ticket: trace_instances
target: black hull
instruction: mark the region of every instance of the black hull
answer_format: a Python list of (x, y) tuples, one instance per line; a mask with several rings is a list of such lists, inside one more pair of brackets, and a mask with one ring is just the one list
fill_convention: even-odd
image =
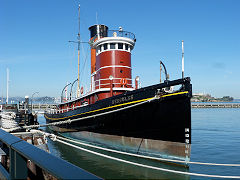
[[(122, 140), (123, 141), (116, 144), (112, 143), (111, 148), (120, 149), (125, 149), (125, 141), (129, 141), (128, 146), (139, 153), (139, 147), (141, 146), (140, 152), (143, 154), (148, 154), (147, 151), (151, 154), (158, 154), (158, 149), (163, 149), (164, 153), (177, 158), (184, 159), (189, 158), (191, 139), (191, 108), (190, 99), (192, 95), (191, 92), (190, 78), (180, 79), (181, 80), (170, 81), (166, 83), (156, 85), (129, 92), (123, 94), (99, 101), (94, 104), (85, 106), (68, 112), (57, 114), (45, 114), (48, 123), (79, 118), (124, 108), (154, 97), (159, 97), (148, 102), (107, 114), (73, 122), (52, 127), (53, 130), (61, 132), (69, 132), (78, 131), (73, 133), (67, 133), (73, 137), (100, 144), (103, 143), (106, 147), (111, 140), (116, 141)], [(163, 94), (161, 90), (163, 88), (179, 84), (182, 85), (180, 90), (169, 94)], [(142, 145), (143, 140), (147, 141), (147, 145)], [(135, 141), (131, 141), (133, 137)]]

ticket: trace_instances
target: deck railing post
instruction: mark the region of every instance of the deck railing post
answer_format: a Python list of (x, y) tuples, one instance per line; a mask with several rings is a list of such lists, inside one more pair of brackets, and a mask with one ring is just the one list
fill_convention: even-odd
[(11, 147), (10, 150), (10, 175), (11, 179), (27, 179), (27, 175), (28, 171), (27, 166), (27, 162), (26, 158), (25, 158), (18, 153), (14, 150)]

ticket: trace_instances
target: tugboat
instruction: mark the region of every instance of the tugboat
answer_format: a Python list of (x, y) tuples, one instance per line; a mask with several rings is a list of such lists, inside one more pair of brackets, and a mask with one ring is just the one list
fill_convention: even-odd
[[(83, 88), (78, 88), (79, 96), (75, 100), (70, 96), (69, 100), (63, 99), (56, 110), (46, 111), (44, 115), (46, 119), (47, 123), (64, 122), (58, 124), (50, 125), (51, 129), (63, 135), (89, 143), (116, 150), (138, 154), (151, 157), (158, 157), (188, 161), (190, 157), (191, 141), (191, 107), (190, 100), (192, 96), (192, 87), (189, 77), (183, 77), (179, 79), (170, 81), (167, 75), (165, 82), (146, 87), (140, 88), (139, 76), (132, 80), (131, 52), (133, 51), (136, 42), (135, 35), (120, 28), (119, 30), (109, 30), (106, 25), (98, 24), (89, 27), (90, 34), (91, 56), (91, 87), (89, 92), (83, 95)], [(178, 90), (173, 90), (174, 85), (178, 87)]]

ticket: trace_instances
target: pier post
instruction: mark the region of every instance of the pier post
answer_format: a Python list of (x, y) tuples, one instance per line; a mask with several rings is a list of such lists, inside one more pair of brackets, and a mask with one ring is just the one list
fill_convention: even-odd
[(10, 175), (11, 179), (27, 179), (27, 170), (28, 172), (27, 165), (27, 160), (22, 156), (14, 150), (11, 147), (10, 150)]

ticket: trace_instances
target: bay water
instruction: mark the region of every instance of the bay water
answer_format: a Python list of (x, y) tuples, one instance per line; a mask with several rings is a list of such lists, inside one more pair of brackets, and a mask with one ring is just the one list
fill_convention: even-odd
[[(192, 142), (191, 161), (217, 163), (240, 164), (240, 108), (220, 108), (216, 109), (212, 108), (207, 108), (197, 109), (192, 109)], [(60, 143), (49, 140), (48, 143), (49, 148), (52, 154), (68, 161), (104, 179), (161, 179), (178, 180), (189, 179), (193, 180), (202, 179), (218, 179), (216, 178), (210, 178), (194, 176), (182, 175), (146, 168), (140, 167), (122, 162), (120, 162), (102, 157), (67, 146)], [(240, 176), (240, 167), (210, 166), (196, 165), (190, 164), (189, 168), (163, 163), (156, 161), (152, 161), (106, 152), (98, 150), (100, 153), (126, 160), (142, 164), (145, 164), (165, 169), (170, 169), (178, 171), (217, 175), (232, 176)], [(40, 124), (44, 124), (45, 120), (43, 116), (39, 116), (38, 119)]]

